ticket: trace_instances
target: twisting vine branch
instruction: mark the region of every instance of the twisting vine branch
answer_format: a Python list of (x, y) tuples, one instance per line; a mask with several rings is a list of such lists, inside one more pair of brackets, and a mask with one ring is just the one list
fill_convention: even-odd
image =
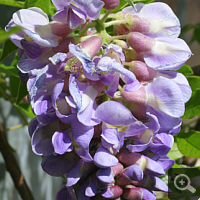
[(21, 171), (18, 164), (16, 159), (10, 146), (8, 142), (5, 134), (3, 131), (2, 125), (0, 123), (0, 150), (2, 154), (5, 161), (7, 171), (9, 172), (12, 178), (16, 188), (18, 191), (20, 195), (23, 200), (34, 200), (34, 198), (29, 188)]

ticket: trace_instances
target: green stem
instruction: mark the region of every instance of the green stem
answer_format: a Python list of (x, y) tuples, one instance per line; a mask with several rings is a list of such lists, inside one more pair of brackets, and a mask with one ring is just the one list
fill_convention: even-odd
[(112, 10), (108, 10), (100, 21), (102, 23), (106, 22), (105, 21), (108, 17)]
[(118, 25), (127, 23), (126, 20), (122, 19), (123, 20), (117, 20), (111, 21), (104, 23), (105, 27), (108, 27), (114, 25)]
[(108, 43), (109, 42), (117, 39), (126, 39), (127, 37), (127, 35), (120, 35), (118, 36), (112, 36), (107, 38)]
[(97, 24), (94, 22), (91, 23), (86, 25), (82, 31), (81, 30), (79, 34), (80, 38), (81, 36), (85, 36), (89, 28), (91, 28), (95, 26)]
[(4, 130), (4, 132), (6, 132), (18, 129), (19, 128), (21, 128), (27, 125), (25, 124), (18, 124), (20, 125), (13, 126), (9, 128)]

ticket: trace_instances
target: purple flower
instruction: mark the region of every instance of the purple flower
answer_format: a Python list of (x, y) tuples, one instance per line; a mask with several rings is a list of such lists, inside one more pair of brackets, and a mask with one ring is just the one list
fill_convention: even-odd
[[(125, 17), (129, 17), (132, 16), (132, 20), (129, 21), (127, 27), (128, 27), (130, 31), (140, 32), (150, 37), (178, 37), (180, 33), (180, 23), (178, 19), (171, 9), (167, 4), (159, 2), (154, 2), (156, 3), (147, 4), (143, 4), (141, 3), (135, 4), (137, 11), (132, 7), (127, 7), (122, 10), (123, 14), (124, 13)], [(140, 19), (136, 18), (136, 15)]]
[(77, 27), (81, 24), (83, 24), (85, 23), (87, 18), (91, 19), (92, 20), (96, 20), (99, 16), (101, 9), (102, 8), (104, 4), (102, 1), (98, 0), (84, 0), (86, 1), (80, 0), (73, 0), (63, 1), (65, 0), (60, 1), (56, 0), (52, 0), (53, 3), (57, 9), (58, 10), (52, 18), (52, 19), (56, 21), (63, 22), (67, 23), (71, 29), (73, 29)]
[(137, 32), (133, 32), (128, 35), (127, 39), (129, 44), (138, 54), (142, 55), (146, 64), (150, 67), (154, 69), (163, 70), (176, 70), (180, 68), (190, 57), (192, 55), (191, 51), (185, 41), (179, 38), (167, 37), (159, 37), (154, 39)]
[(8, 30), (13, 26), (19, 26), (22, 28), (23, 32), (24, 33), (20, 32), (19, 34), (14, 34), (10, 36), (11, 41), (16, 44), (19, 48), (22, 48), (22, 45), (20, 43), (21, 39), (25, 38), (27, 42), (33, 42), (33, 41), (37, 44), (44, 47), (54, 47), (58, 45), (58, 37), (52, 33), (51, 26), (49, 23), (49, 20), (47, 15), (41, 9), (36, 7), (26, 9), (22, 9), (13, 14), (13, 18), (6, 27), (6, 30)]

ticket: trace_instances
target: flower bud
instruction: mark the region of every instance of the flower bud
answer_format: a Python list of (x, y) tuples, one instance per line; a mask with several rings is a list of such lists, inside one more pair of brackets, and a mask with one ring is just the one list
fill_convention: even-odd
[(57, 36), (59, 36), (63, 38), (64, 38), (72, 32), (73, 30), (69, 28), (69, 27), (66, 23), (56, 22), (50, 22), (52, 33)]
[(147, 163), (146, 159), (145, 158), (145, 157), (138, 153), (135, 153), (124, 150), (121, 150), (118, 154), (118, 159), (119, 161), (127, 166), (129, 166), (135, 164), (139, 165), (142, 169), (144, 169)]
[(114, 177), (121, 173), (123, 169), (123, 165), (120, 163), (118, 163), (118, 164), (112, 167), (111, 168), (112, 174)]
[(140, 188), (134, 188), (127, 186), (125, 189), (124, 187), (123, 194), (122, 196), (126, 199), (132, 200), (136, 199), (138, 200), (142, 200), (143, 193), (142, 192)]
[(53, 47), (52, 50), (54, 54), (60, 52), (64, 53), (68, 53), (69, 52), (69, 48), (68, 47), (70, 43), (74, 43), (75, 41), (76, 40), (72, 37), (68, 37), (63, 40), (61, 42), (57, 47)]
[(136, 180), (138, 181), (143, 179), (143, 172), (141, 168), (137, 165), (133, 164), (135, 165), (132, 165), (125, 169), (123, 171), (120, 175), (117, 180), (118, 185), (125, 186), (123, 185), (127, 185), (133, 181), (131, 180)]
[(123, 195), (122, 196), (126, 199), (133, 200), (137, 199), (138, 200), (155, 200), (156, 198), (154, 194), (147, 190), (143, 188), (133, 188), (133, 186), (129, 185), (131, 186), (128, 186), (125, 188), (124, 189)]
[(78, 46), (82, 49), (84, 49), (84, 52), (90, 57), (92, 57), (98, 52), (102, 45), (102, 39), (100, 37), (96, 36), (93, 36), (88, 39), (78, 44)]
[(137, 90), (133, 92), (128, 92), (124, 90), (123, 90), (121, 94), (124, 100), (128, 102), (139, 103), (145, 105), (146, 103), (146, 92), (144, 87), (143, 86), (141, 87)]
[(137, 32), (145, 34), (146, 33), (150, 30), (151, 23), (150, 22), (135, 15), (129, 15), (127, 16), (128, 18), (129, 19), (127, 24), (126, 25), (129, 29), (130, 32)]
[(112, 10), (118, 7), (119, 3), (119, 0), (100, 0), (103, 1), (105, 3), (103, 8), (107, 10)]
[(149, 37), (137, 32), (132, 32), (128, 34), (127, 39), (128, 44), (138, 53), (141, 54), (139, 53), (151, 51), (152, 48), (155, 44), (155, 40)]
[(123, 191), (123, 189), (117, 185), (112, 185), (114, 186), (108, 186), (106, 190), (103, 192), (102, 191), (102, 196), (106, 198), (113, 199), (118, 197), (122, 195)]
[(121, 25), (115, 25), (114, 28), (114, 35), (123, 35), (128, 33), (131, 31), (123, 24), (119, 24)]
[(132, 61), (130, 64), (129, 70), (133, 72), (135, 75), (138, 81), (152, 81), (155, 76), (156, 76), (157, 72), (157, 71), (147, 66), (144, 62), (140, 61)]

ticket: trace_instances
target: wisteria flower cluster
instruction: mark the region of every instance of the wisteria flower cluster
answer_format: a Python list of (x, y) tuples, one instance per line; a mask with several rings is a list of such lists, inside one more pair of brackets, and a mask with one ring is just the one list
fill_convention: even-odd
[[(63, 176), (67, 184), (56, 194), (56, 200), (121, 199), (136, 199), (151, 200), (156, 199), (156, 191), (168, 192), (168, 186), (159, 178), (175, 163), (167, 155), (173, 144), (173, 135), (179, 132), (181, 124), (181, 117), (184, 113), (185, 104), (191, 96), (191, 89), (185, 77), (177, 71), (188, 60), (192, 53), (186, 43), (178, 37), (180, 33), (180, 22), (168, 5), (160, 2), (148, 4), (137, 3), (134, 8), (130, 6), (116, 13), (110, 12), (119, 6), (119, 0), (52, 0), (57, 10), (50, 22), (48, 17), (41, 9), (34, 7), (17, 11), (7, 26), (6, 30), (18, 25), (22, 28), (20, 32), (10, 36), (11, 41), (19, 47), (18, 54), (20, 60), (17, 64), (22, 82), (27, 82), (28, 98), (33, 111), (36, 116), (30, 123), (29, 130), (33, 152), (43, 157), (42, 164), (43, 170), (52, 176)], [(108, 10), (105, 14), (99, 15), (102, 8)], [(109, 27), (113, 28), (114, 35), (109, 34)]]

